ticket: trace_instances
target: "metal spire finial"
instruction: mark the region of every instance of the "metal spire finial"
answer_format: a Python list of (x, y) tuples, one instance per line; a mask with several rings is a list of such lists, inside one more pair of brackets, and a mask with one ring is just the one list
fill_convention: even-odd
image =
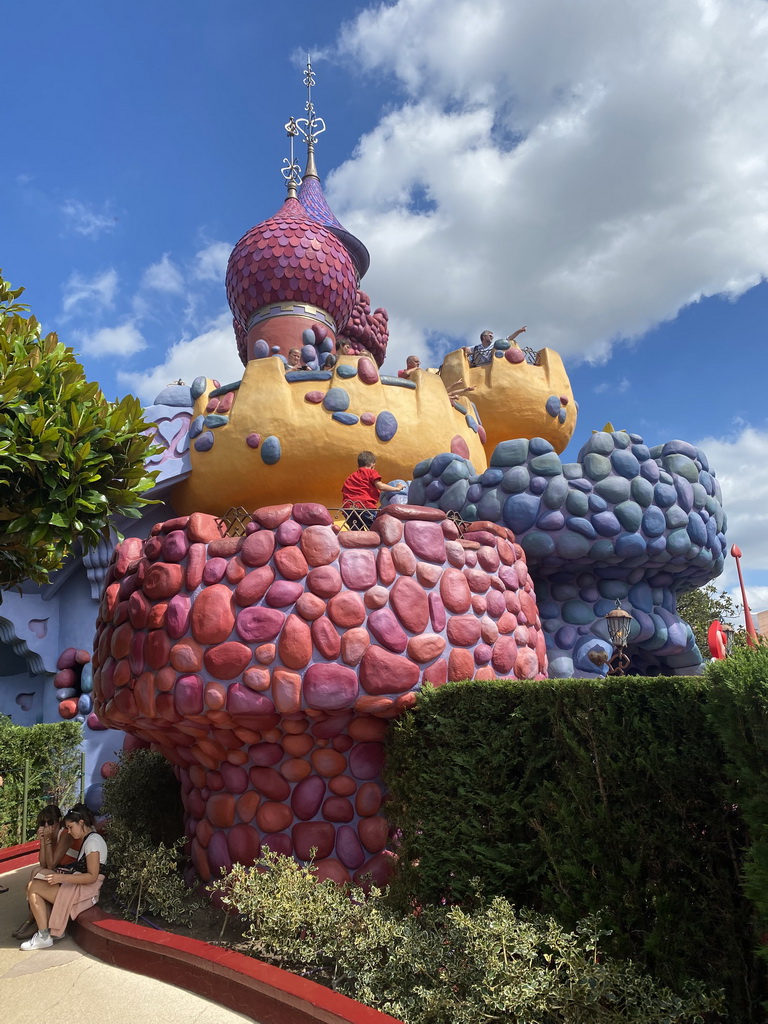
[(291, 117), (285, 128), (287, 135), (290, 140), (290, 154), (289, 158), (284, 158), (281, 173), (285, 179), (289, 198), (296, 198), (299, 185), (301, 181), (301, 168), (299, 162), (295, 159), (294, 150), (294, 139), (298, 135), (300, 130), (295, 119)]
[(304, 177), (310, 176), (319, 177), (314, 160), (314, 149), (318, 136), (326, 130), (324, 119), (316, 115), (311, 94), (312, 87), (315, 83), (315, 78), (309, 54), (307, 54), (307, 64), (304, 74), (304, 83), (307, 88), (307, 100), (305, 106), (307, 117), (298, 119), (295, 123), (298, 129), (307, 145), (307, 162)]

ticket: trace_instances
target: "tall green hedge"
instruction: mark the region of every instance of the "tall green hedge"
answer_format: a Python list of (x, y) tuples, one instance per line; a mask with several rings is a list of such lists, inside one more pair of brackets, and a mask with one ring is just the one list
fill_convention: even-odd
[(611, 931), (611, 953), (641, 962), (660, 980), (679, 990), (688, 978), (699, 978), (714, 988), (725, 987), (733, 1021), (757, 1020), (756, 1002), (765, 995), (765, 976), (753, 953), (756, 938), (754, 913), (739, 884), (745, 832), (740, 814), (726, 796), (725, 753), (706, 713), (708, 682), (689, 678), (626, 678), (604, 680), (493, 681), (452, 684), (422, 693), (416, 709), (394, 725), (389, 743), (387, 780), (392, 796), (386, 813), (402, 837), (399, 897), (420, 903), (469, 901), (473, 878), (479, 878), (485, 895), (503, 895), (516, 905), (555, 915), (567, 927), (596, 911)]
[[(0, 847), (34, 839), (36, 817), (40, 809), (49, 802), (58, 803), (64, 811), (77, 800), (80, 789), (81, 750), (82, 732), (78, 722), (62, 722), (50, 724), (37, 724), (30, 727), (13, 725), (8, 717), (0, 715), (0, 776), (4, 780), (0, 792)], [(23, 781), (25, 761), (29, 761), (29, 784), (27, 820), (22, 822)]]
[(721, 736), (727, 757), (728, 791), (731, 798), (740, 808), (749, 832), (749, 849), (744, 868), (744, 888), (757, 910), (761, 935), (761, 955), (768, 960), (768, 646), (737, 650), (726, 660), (712, 663), (708, 672), (712, 685), (709, 700), (713, 725)]

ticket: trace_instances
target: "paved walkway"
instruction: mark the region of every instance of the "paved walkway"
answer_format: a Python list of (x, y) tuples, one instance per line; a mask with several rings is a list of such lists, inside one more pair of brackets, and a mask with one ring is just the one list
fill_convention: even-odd
[(83, 1024), (223, 1024), (252, 1023), (250, 1018), (232, 1012), (210, 1001), (170, 985), (108, 965), (82, 952), (68, 936), (49, 949), (26, 952), (19, 951), (19, 942), (10, 935), (24, 918), (26, 905), (23, 893), (31, 868), (24, 867), (0, 876), (0, 883), (9, 887), (9, 893), (0, 894), (0, 1005), (3, 1024), (37, 1024), (40, 1020), (54, 1017)]

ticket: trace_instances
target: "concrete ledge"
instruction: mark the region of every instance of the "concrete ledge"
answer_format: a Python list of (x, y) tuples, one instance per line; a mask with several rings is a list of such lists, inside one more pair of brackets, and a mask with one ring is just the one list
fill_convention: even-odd
[(77, 944), (88, 953), (110, 964), (184, 988), (264, 1024), (402, 1024), (395, 1018), (365, 1006), (320, 985), (239, 953), (219, 948), (198, 940), (133, 924), (106, 914), (97, 906), (81, 915), (68, 929)]

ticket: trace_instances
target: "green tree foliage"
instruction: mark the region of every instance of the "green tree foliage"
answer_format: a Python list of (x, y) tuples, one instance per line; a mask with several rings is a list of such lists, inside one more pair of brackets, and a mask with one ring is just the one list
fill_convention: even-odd
[(145, 472), (145, 459), (154, 449), (138, 400), (130, 395), (116, 402), (107, 402), (96, 383), (88, 382), (74, 354), (51, 333), (42, 338), (39, 323), (18, 300), (24, 289), (14, 289), (0, 275), (0, 592), (27, 579), (44, 584), (49, 572), (59, 567), (77, 536), (86, 549), (95, 545), (114, 514), (138, 518), (154, 476)]
[(715, 1019), (720, 1000), (705, 996), (699, 986), (691, 986), (683, 996), (672, 993), (630, 963), (610, 959), (603, 952), (604, 933), (595, 919), (587, 919), (569, 932), (547, 916), (517, 911), (501, 896), (488, 901), (476, 896), (474, 907), (420, 907), (401, 914), (388, 903), (387, 895), (374, 888), (366, 898), (359, 890), (316, 881), (314, 868), (266, 851), (260, 863), (248, 868), (237, 863), (229, 874), (211, 887), (225, 907), (237, 912), (243, 935), (237, 949), (316, 981), (411, 1024), (506, 1024), (513, 1021), (549, 1024), (688, 1024)]
[(760, 1020), (754, 1009), (767, 992), (765, 971), (753, 953), (756, 937), (754, 910), (740, 887), (744, 823), (725, 793), (725, 753), (705, 711), (709, 686), (701, 677), (597, 679), (593, 680), (475, 681), (423, 690), (415, 710), (393, 723), (388, 742), (386, 778), (391, 794), (386, 816), (401, 834), (400, 873), (394, 884), (400, 903), (471, 905), (475, 876), (488, 896), (502, 895), (514, 905), (553, 916), (566, 928), (595, 913), (612, 933), (603, 945), (613, 956), (636, 960), (663, 983), (678, 991), (692, 977), (714, 988), (725, 985), (731, 1021)]
[[(744, 885), (746, 893), (756, 906), (764, 939), (768, 929), (768, 647), (762, 645), (736, 650), (727, 659), (711, 663), (708, 669), (708, 677), (711, 682), (710, 711), (713, 727), (720, 733), (728, 758), (728, 780), (730, 797), (740, 808), (746, 822), (749, 836), (749, 850), (744, 869)], [(763, 942), (760, 948), (761, 955), (768, 961), (768, 946)]]
[[(79, 792), (81, 759), (80, 748), (82, 736), (80, 723), (74, 722), (62, 722), (51, 724), (38, 724), (30, 727), (13, 725), (8, 717), (0, 715), (0, 776), (4, 779), (0, 790), (0, 847), (34, 839), (36, 818), (40, 809), (49, 802), (57, 803), (64, 811), (74, 803)], [(24, 766), (29, 761), (28, 813), (26, 823), (21, 820), (22, 810)]]
[(678, 596), (677, 610), (680, 617), (691, 626), (698, 648), (706, 661), (710, 656), (707, 635), (712, 622), (718, 620), (724, 623), (736, 623), (739, 619), (739, 611), (733, 601), (727, 593), (719, 591), (714, 583), (711, 583)]

